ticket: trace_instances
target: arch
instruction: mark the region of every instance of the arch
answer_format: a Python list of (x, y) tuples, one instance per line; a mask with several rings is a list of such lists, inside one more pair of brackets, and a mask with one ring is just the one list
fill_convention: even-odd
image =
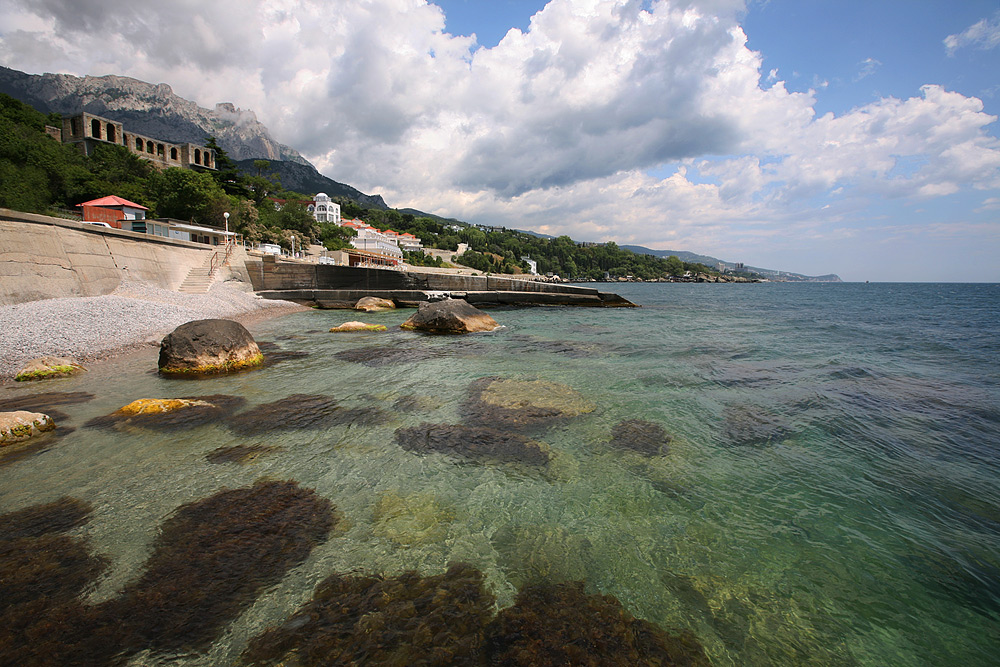
[(96, 119), (92, 119), (91, 126), (91, 134), (93, 138), (100, 139), (102, 138), (100, 121)]
[(176, 147), (171, 147), (170, 152), (170, 159), (175, 161), (178, 160), (178, 151)]
[(154, 145), (152, 141), (147, 139), (146, 144), (146, 152), (151, 153), (155, 152), (154, 151)]
[(137, 137), (134, 139), (135, 150), (141, 152), (143, 151), (143, 142), (141, 138)]
[(158, 144), (157, 147), (157, 155), (161, 157), (165, 156), (165, 146), (162, 144)]
[(116, 130), (115, 126), (110, 123), (107, 123), (106, 128), (106, 140), (113, 143), (116, 142)]
[(195, 149), (195, 164), (201, 164), (201, 153), (200, 149)]

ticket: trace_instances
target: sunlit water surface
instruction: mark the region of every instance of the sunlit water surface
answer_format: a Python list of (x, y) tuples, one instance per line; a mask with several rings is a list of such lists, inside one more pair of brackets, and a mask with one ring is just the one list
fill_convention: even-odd
[[(330, 572), (439, 574), (454, 560), (479, 567), (502, 608), (528, 580), (586, 580), (588, 591), (615, 595), (631, 613), (665, 628), (690, 628), (715, 664), (977, 665), (994, 662), (1000, 647), (1000, 287), (993, 285), (763, 285), (620, 285), (615, 289), (643, 309), (533, 308), (490, 312), (505, 327), (491, 334), (437, 338), (394, 329), (412, 310), (365, 315), (363, 320), (391, 326), (387, 334), (329, 334), (330, 327), (358, 317), (345, 311), (310, 311), (253, 325), (256, 340), (276, 343), (275, 351), (303, 353), (261, 370), (199, 381), (168, 380), (155, 375), (155, 349), (108, 362), (77, 378), (0, 389), (0, 399), (45, 391), (91, 391), (92, 401), (60, 407), (75, 431), (37, 450), (0, 456), (0, 511), (7, 512), (71, 495), (93, 505), (91, 520), (75, 531), (111, 563), (87, 600), (106, 601), (139, 575), (161, 523), (180, 506), (261, 479), (294, 480), (332, 502), (343, 517), (340, 528), (230, 623), (206, 654), (138, 656), (133, 664), (232, 665), (251, 637), (291, 616)], [(565, 383), (596, 406), (594, 411), (531, 434), (549, 445), (555, 457), (546, 470), (406, 451), (396, 443), (395, 429), (424, 423), (459, 424), (470, 383), (487, 376)], [(241, 437), (220, 423), (170, 433), (86, 428), (84, 423), (138, 398), (227, 394), (245, 397), (248, 409), (298, 393), (329, 395), (345, 407), (379, 407), (391, 417), (378, 425), (360, 416), (354, 423)], [(609, 447), (611, 428), (626, 418), (660, 423), (674, 438), (666, 456), (650, 457)], [(206, 455), (235, 444), (268, 446), (248, 461), (212, 463)], [(387, 363), (359, 363), (337, 358), (338, 351), (384, 347)]]

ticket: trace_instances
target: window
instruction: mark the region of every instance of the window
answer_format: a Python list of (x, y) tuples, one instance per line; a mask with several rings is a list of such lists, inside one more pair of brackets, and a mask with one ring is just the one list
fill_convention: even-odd
[(101, 125), (99, 120), (93, 119), (91, 123), (91, 136), (97, 139), (101, 139), (102, 136), (101, 131)]
[(158, 144), (157, 147), (157, 155), (161, 157), (163, 157), (165, 153), (165, 148), (163, 144)]
[(176, 161), (178, 158), (178, 152), (176, 147), (171, 147), (170, 152), (170, 159)]
[(195, 164), (201, 164), (201, 153), (200, 149), (196, 149), (195, 152)]
[(151, 153), (155, 152), (154, 151), (154, 145), (152, 141), (147, 140), (146, 145), (146, 152)]
[(116, 128), (109, 122), (106, 127), (106, 137), (107, 141), (112, 142), (116, 142)]
[(135, 150), (141, 152), (143, 151), (143, 142), (141, 138), (137, 137), (135, 139)]

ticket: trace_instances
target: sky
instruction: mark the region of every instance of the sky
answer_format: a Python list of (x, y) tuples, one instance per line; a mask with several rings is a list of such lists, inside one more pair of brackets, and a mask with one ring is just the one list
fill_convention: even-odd
[(0, 64), (30, 73), (117, 74), (170, 85), (177, 94), (209, 108), (222, 101), (253, 110), (277, 140), (298, 150), (328, 177), (382, 197), (389, 203), (472, 222), (658, 249), (686, 250), (761, 267), (861, 281), (1000, 281), (1000, 0), (437, 0), (154, 0), (0, 0)]

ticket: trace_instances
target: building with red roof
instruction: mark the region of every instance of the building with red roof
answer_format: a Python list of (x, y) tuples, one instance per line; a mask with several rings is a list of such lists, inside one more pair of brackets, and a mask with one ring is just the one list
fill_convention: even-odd
[(123, 220), (144, 220), (149, 209), (141, 205), (116, 196), (107, 196), (76, 205), (84, 210), (82, 221), (86, 223), (105, 223), (115, 228), (121, 229)]

